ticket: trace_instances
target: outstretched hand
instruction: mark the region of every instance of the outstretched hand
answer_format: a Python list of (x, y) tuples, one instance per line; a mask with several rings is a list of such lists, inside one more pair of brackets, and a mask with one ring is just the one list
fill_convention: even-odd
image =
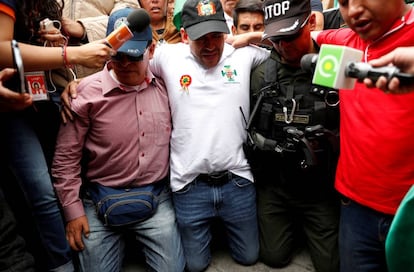
[(70, 46), (66, 48), (67, 56), (67, 62), (71, 64), (77, 64), (91, 68), (102, 68), (106, 62), (110, 59), (112, 55), (117, 53), (106, 44), (105, 40), (100, 40), (92, 42), (88, 43), (81, 46)]

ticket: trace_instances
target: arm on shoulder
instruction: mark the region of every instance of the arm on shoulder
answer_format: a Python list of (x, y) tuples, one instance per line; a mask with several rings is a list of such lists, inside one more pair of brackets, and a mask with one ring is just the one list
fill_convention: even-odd
[(238, 48), (246, 46), (253, 43), (254, 44), (263, 44), (261, 43), (268, 45), (264, 42), (262, 42), (262, 38), (263, 32), (259, 31), (255, 32), (249, 32), (235, 35), (231, 36), (229, 35), (226, 40), (227, 43), (232, 45), (234, 48)]

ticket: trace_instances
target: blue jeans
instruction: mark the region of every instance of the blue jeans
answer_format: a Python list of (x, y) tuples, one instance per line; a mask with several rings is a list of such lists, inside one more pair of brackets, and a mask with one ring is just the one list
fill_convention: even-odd
[(1, 116), (1, 122), (3, 133), (2, 143), (6, 161), (19, 183), (32, 210), (42, 243), (46, 251), (48, 263), (48, 269), (51, 271), (74, 271), (71, 256), (71, 251), (65, 235), (65, 228), (63, 219), (54, 190), (46, 161), (41, 144), (32, 124), (24, 113), (6, 114)]
[(181, 190), (173, 193), (173, 197), (179, 229), (180, 229), (188, 271), (203, 271), (209, 264), (211, 260), (210, 244), (211, 240), (210, 226), (213, 218), (219, 218), (223, 221), (233, 259), (237, 262), (244, 265), (249, 265), (253, 264), (257, 261), (259, 251), (258, 230), (256, 206), (256, 195), (255, 188), (253, 183), (243, 178), (233, 174), (231, 179), (228, 183), (218, 186), (212, 186), (196, 178), (195, 180)]
[(92, 200), (85, 198), (83, 202), (90, 229), (90, 234), (88, 238), (83, 237), (83, 241), (85, 245), (85, 249), (79, 252), (80, 267), (80, 271), (91, 272), (95, 271), (99, 272), (121, 271), (123, 261), (125, 254), (125, 245), (124, 234), (127, 232), (134, 232), (136, 240), (142, 244), (145, 257), (149, 271), (183, 272), (185, 265), (185, 261), (180, 236), (178, 230), (169, 188), (166, 188), (161, 194), (159, 198), (159, 205), (154, 215), (150, 218), (142, 222), (128, 226), (116, 228), (106, 227), (98, 217)]
[(7, 272), (20, 271), (31, 272), (35, 272), (34, 259), (32, 255), (26, 251), (26, 247), (25, 242), (22, 237), (17, 234), (16, 228), (16, 222), (13, 214), (10, 208), (4, 198), (2, 191), (0, 189), (0, 271)]
[(387, 271), (385, 255), (385, 241), (393, 217), (392, 215), (384, 214), (361, 205), (349, 199), (342, 199), (339, 238), (340, 266), (340, 272), (383, 272)]

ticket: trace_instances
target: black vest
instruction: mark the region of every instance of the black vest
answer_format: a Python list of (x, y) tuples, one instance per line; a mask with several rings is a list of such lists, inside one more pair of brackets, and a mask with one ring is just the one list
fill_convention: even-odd
[[(339, 147), (338, 129), (339, 125), (339, 99), (338, 92), (332, 89), (311, 85), (312, 75), (307, 79), (302, 78), (296, 82), (302, 83), (287, 85), (282, 85), (278, 79), (278, 69), (284, 69), (276, 60), (269, 58), (266, 63), (264, 81), (260, 90), (252, 99), (252, 110), (249, 125), (248, 123), (249, 138), (252, 139), (253, 149), (274, 153), (272, 157), (279, 158), (278, 163), (285, 172), (289, 174), (293, 172), (302, 171), (330, 172), (332, 177), (336, 165)], [(258, 132), (266, 140), (258, 147), (255, 143), (256, 136)], [(268, 160), (269, 156), (260, 156), (264, 160)]]

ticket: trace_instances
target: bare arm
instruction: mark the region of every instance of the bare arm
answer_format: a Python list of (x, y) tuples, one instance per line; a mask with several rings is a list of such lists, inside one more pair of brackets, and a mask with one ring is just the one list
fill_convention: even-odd
[(271, 46), (271, 45), (267, 40), (263, 41), (262, 42), (262, 38), (263, 32), (259, 31), (255, 31), (257, 32), (249, 32), (236, 35), (228, 36), (226, 40), (227, 43), (232, 45), (233, 47), (238, 48), (246, 46), (252, 43), (255, 44), (260, 44), (267, 45)]
[[(97, 68), (102, 67), (105, 62), (109, 59), (112, 51), (109, 47), (104, 44), (104, 40), (103, 40), (80, 46), (70, 46), (65, 49), (58, 47), (47, 47), (37, 46), (21, 43), (19, 45), (25, 69), (27, 71), (46, 70), (63, 67), (65, 63), (64, 62), (63, 50), (66, 50), (66, 56), (68, 64), (78, 64), (93, 68)], [(10, 41), (0, 41), (0, 51), (2, 54), (2, 58), (0, 58), (0, 69), (13, 66), (13, 59), (11, 50)]]
[[(63, 48), (59, 47), (47, 47), (31, 45), (23, 43), (19, 43), (19, 45), (25, 69), (27, 71), (46, 70), (63, 67), (65, 63), (64, 60), (64, 53), (66, 54), (67, 62), (70, 64), (78, 64), (90, 67), (102, 67), (106, 60), (110, 58), (110, 54), (113, 53), (111, 49), (104, 44), (104, 39), (93, 43), (81, 46)], [(13, 67), (13, 60), (11, 46), (10, 42), (13, 38), (14, 28), (14, 21), (7, 15), (3, 13), (0, 13), (0, 25), (2, 26), (2, 30), (0, 33), (0, 55), (2, 56), (0, 59), (0, 69), (9, 67)]]

